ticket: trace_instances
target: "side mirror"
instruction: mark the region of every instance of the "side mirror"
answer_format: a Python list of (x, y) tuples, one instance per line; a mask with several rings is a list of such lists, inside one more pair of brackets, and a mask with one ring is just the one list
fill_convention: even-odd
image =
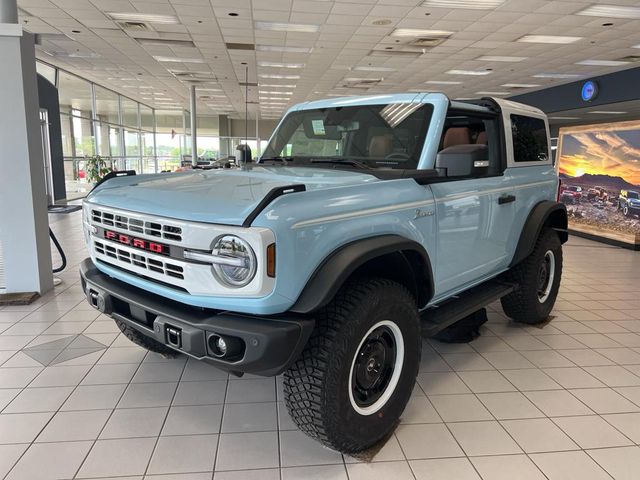
[(466, 144), (453, 146), (443, 149), (437, 154), (435, 167), (442, 175), (448, 177), (462, 177), (481, 176), (487, 173), (489, 165), (487, 145), (479, 144)]
[(252, 153), (250, 148), (249, 145), (245, 144), (239, 144), (236, 149), (236, 150), (240, 152), (240, 153), (237, 158), (241, 164), (251, 163), (252, 159)]

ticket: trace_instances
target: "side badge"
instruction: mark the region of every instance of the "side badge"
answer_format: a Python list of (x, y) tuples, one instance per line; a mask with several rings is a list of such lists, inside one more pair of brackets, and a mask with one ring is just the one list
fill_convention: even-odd
[(429, 210), (425, 211), (420, 209), (416, 209), (415, 212), (414, 216), (414, 220), (421, 218), (432, 216), (434, 215), (434, 211), (433, 210)]

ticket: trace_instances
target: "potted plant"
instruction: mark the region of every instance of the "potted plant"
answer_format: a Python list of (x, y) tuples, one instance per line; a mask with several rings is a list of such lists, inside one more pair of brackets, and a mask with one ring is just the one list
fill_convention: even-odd
[(111, 159), (107, 160), (99, 155), (94, 155), (86, 158), (86, 180), (90, 183), (96, 184), (106, 175), (114, 170)]

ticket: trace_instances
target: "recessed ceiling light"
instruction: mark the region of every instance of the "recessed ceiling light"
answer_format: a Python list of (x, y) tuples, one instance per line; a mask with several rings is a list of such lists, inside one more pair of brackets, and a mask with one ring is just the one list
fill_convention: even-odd
[(615, 115), (626, 114), (629, 112), (621, 111), (611, 111), (601, 110), (597, 110), (595, 111), (591, 111), (587, 113), (592, 114), (610, 114)]
[(282, 97), (264, 96), (260, 96), (259, 99), (260, 101), (267, 100), (284, 101), (288, 102), (290, 98)]
[(177, 17), (172, 15), (151, 14), (132, 12), (105, 12), (108, 16), (114, 20), (137, 22), (144, 22), (160, 24), (178, 24), (180, 23)]
[(510, 92), (490, 91), (479, 91), (474, 93), (477, 95), (488, 95), (493, 96), (491, 95), (499, 96), (508, 95), (512, 93)]
[(568, 36), (542, 35), (525, 35), (518, 39), (517, 42), (532, 43), (559, 44), (570, 44), (579, 41), (584, 37)]
[(204, 63), (204, 60), (200, 58), (181, 58), (177, 57), (159, 56), (153, 56), (154, 59), (159, 62), (183, 63), (200, 63), (198, 64)]
[(427, 0), (421, 5), (424, 7), (455, 8), (472, 9), (492, 9), (496, 8), (502, 4), (505, 0)]
[(266, 84), (260, 83), (259, 85), (260, 87), (275, 88), (296, 88), (296, 85), (288, 84)]
[(381, 77), (379, 78), (370, 78), (352, 77), (343, 78), (345, 82), (353, 83), (366, 82), (370, 83), (373, 82), (381, 82), (385, 79)]
[(391, 20), (387, 19), (379, 19), (381, 20), (376, 20), (371, 23), (376, 26), (382, 26), (389, 25), (393, 22)]
[(577, 74), (555, 73), (541, 73), (531, 76), (534, 78), (541, 78), (562, 79), (568, 79), (577, 78), (581, 76), (582, 75)]
[(261, 78), (278, 79), (295, 80), (300, 79), (300, 75), (290, 75), (270, 74), (259, 74), (258, 76)]
[(541, 85), (537, 84), (533, 84), (517, 83), (507, 83), (501, 85), (502, 87), (511, 88), (531, 88), (538, 87)]
[(302, 63), (287, 63), (277, 62), (263, 61), (259, 61), (257, 65), (261, 67), (280, 68), (304, 68), (306, 64)]
[(640, 7), (612, 5), (593, 5), (575, 14), (579, 15), (614, 18), (635, 19), (640, 19)]
[(576, 65), (595, 66), (620, 66), (629, 64), (630, 62), (625, 61), (607, 60), (588, 59), (580, 62), (576, 62)]
[(529, 57), (509, 56), (502, 56), (487, 55), (476, 58), (477, 61), (502, 62), (520, 62), (527, 59)]
[(390, 36), (401, 37), (426, 37), (447, 38), (451, 36), (454, 32), (450, 31), (438, 30), (416, 29), (404, 28), (397, 28), (392, 31)]
[(293, 93), (294, 92), (284, 91), (268, 91), (260, 90), (259, 93), (260, 94), (288, 95), (292, 95)]
[(156, 46), (156, 45), (173, 47), (174, 46), (180, 47), (195, 48), (194, 42), (189, 40), (179, 40), (156, 38), (134, 38), (139, 44), (143, 45), (147, 45)]
[(255, 24), (255, 28), (259, 30), (274, 31), (294, 32), (305, 33), (313, 33), (318, 32), (320, 25), (287, 23), (270, 22), (256, 21)]
[(425, 82), (426, 84), (439, 85), (460, 85), (464, 82), (456, 81), (442, 81), (434, 80), (430, 80)]
[(396, 71), (396, 69), (394, 68), (389, 67), (369, 66), (357, 66), (352, 68), (352, 70), (357, 71), (374, 71), (389, 72)]
[(446, 72), (445, 73), (447, 74), (456, 75), (460, 75), (481, 76), (488, 75), (492, 72), (489, 70), (469, 70), (453, 69)]
[(274, 45), (257, 45), (255, 49), (259, 51), (270, 52), (274, 52), (297, 53), (309, 53), (314, 49), (305, 47), (278, 46)]
[(223, 90), (219, 88), (199, 87), (197, 87), (197, 91), (200, 92), (204, 91), (211, 92), (222, 92)]

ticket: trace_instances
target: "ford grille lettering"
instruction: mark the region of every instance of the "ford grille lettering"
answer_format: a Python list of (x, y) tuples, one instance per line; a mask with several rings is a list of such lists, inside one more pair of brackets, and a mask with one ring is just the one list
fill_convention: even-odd
[(154, 253), (165, 255), (169, 255), (169, 247), (166, 245), (138, 238), (131, 237), (131, 236), (107, 230), (104, 230), (104, 238), (118, 243)]

